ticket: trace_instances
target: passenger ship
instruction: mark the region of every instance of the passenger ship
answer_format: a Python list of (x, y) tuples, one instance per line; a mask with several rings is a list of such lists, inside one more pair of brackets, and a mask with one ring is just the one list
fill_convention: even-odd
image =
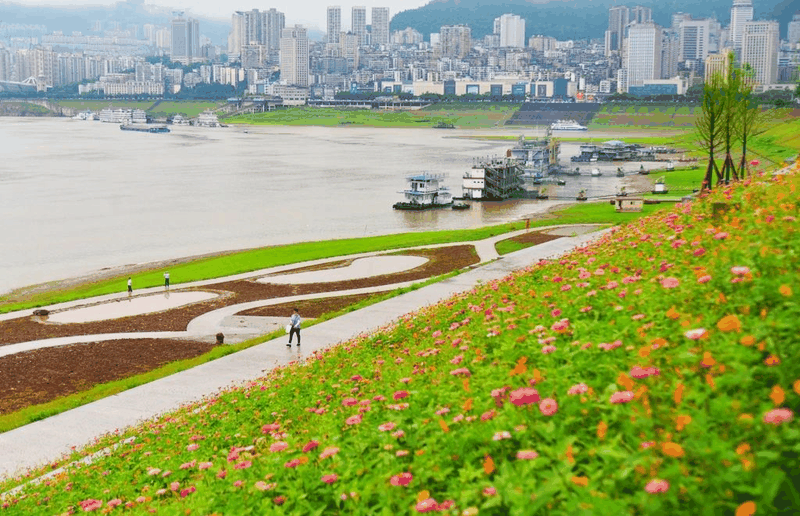
[(588, 128), (579, 124), (573, 120), (560, 120), (550, 125), (552, 130), (559, 130), (582, 131), (586, 131)]

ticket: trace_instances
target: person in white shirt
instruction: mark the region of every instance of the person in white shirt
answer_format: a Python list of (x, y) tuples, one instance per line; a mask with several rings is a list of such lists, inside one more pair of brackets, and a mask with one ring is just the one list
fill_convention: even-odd
[(165, 289), (169, 289), (170, 283), (170, 275), (168, 271), (164, 273), (164, 283)]
[(129, 295), (132, 294), (132, 279), (129, 277), (127, 281), (127, 290)]
[(293, 313), (290, 319), (290, 324), (289, 341), (286, 345), (291, 348), (293, 334), (297, 334), (297, 346), (300, 346), (300, 335), (301, 319), (297, 308), (293, 308)]

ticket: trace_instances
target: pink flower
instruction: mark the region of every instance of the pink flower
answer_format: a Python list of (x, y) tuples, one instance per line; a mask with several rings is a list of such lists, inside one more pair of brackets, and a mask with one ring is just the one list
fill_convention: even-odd
[(190, 494), (196, 492), (196, 487), (194, 486), (190, 486), (190, 487), (182, 489), (180, 493), (181, 498), (184, 498)]
[(122, 504), (122, 500), (118, 498), (116, 498), (107, 502), (107, 506), (110, 508), (113, 508), (118, 506)]
[(255, 483), (255, 488), (260, 491), (266, 491), (274, 489), (277, 485), (276, 483), (269, 483), (269, 484), (263, 481), (259, 481)]
[(548, 354), (552, 353), (558, 349), (554, 346), (550, 345), (547, 346), (544, 346), (541, 350), (542, 353), (544, 354)]
[(393, 422), (389, 422), (379, 425), (379, 430), (384, 432), (393, 430), (396, 426), (397, 425)]
[(281, 495), (274, 498), (273, 499), (273, 503), (280, 506), (281, 505), (283, 505), (286, 501), (286, 497), (282, 495)]
[(458, 376), (462, 376), (467, 377), (471, 376), (471, 372), (466, 368), (459, 368), (450, 372), (451, 375)]
[(490, 486), (483, 489), (483, 495), (486, 496), (493, 496), (497, 494), (497, 492), (496, 488)]
[(637, 379), (641, 379), (660, 374), (660, 369), (653, 367), (642, 368), (638, 366), (634, 366), (630, 372), (630, 376)]
[(287, 468), (295, 468), (301, 464), (301, 463), (300, 459), (296, 458), (285, 463), (284, 466)]
[(482, 421), (486, 421), (490, 420), (494, 418), (496, 414), (496, 410), (491, 410), (484, 413), (480, 416), (480, 420)]
[(195, 443), (194, 443), (187, 445), (187, 451), (194, 451), (198, 449), (199, 447), (199, 445)]
[(457, 356), (450, 360), (450, 362), (451, 364), (456, 365), (460, 364), (463, 360), (463, 355), (457, 355)]
[(302, 453), (306, 453), (318, 447), (319, 446), (319, 442), (315, 440), (310, 440), (302, 449)]
[(722, 240), (728, 237), (728, 233), (726, 232), (719, 232), (714, 235), (714, 239), (717, 240)]
[(393, 395), (393, 399), (396, 401), (406, 398), (409, 394), (408, 391), (404, 390), (399, 390), (401, 391), (396, 391)]
[(338, 477), (336, 474), (329, 474), (321, 477), (321, 481), (327, 484), (331, 484), (337, 481)]
[(234, 469), (247, 469), (251, 467), (252, 465), (252, 461), (242, 461), (234, 465)]
[(339, 448), (337, 447), (326, 447), (320, 455), (320, 459), (325, 459), (325, 458), (334, 456), (339, 453)]
[(676, 278), (672, 277), (667, 277), (667, 278), (662, 279), (661, 284), (663, 288), (675, 288), (679, 286), (680, 285), (680, 281)]
[(170, 482), (169, 489), (173, 491), (177, 491), (180, 487), (180, 483), (176, 481), (171, 483)]
[(730, 269), (730, 270), (732, 274), (741, 276), (744, 275), (750, 274), (751, 271), (750, 271), (749, 267), (743, 266), (735, 266)]
[(397, 457), (401, 457), (409, 455), (409, 451), (405, 450), (399, 450), (395, 453)]
[(627, 403), (631, 401), (634, 397), (634, 393), (630, 391), (618, 391), (613, 394), (610, 398), (610, 402), (614, 404)]
[(532, 450), (521, 450), (517, 452), (516, 457), (517, 459), (526, 460), (530, 460), (534, 459), (538, 457), (538, 453)]
[(390, 480), (390, 484), (394, 486), (407, 486), (413, 479), (413, 475), (408, 472), (404, 472), (397, 475), (392, 476)]
[(270, 452), (278, 452), (288, 448), (288, 443), (282, 441), (278, 441), (272, 444), (271, 443), (270, 449), (269, 447)]
[(275, 423), (271, 424), (263, 425), (261, 429), (262, 433), (266, 434), (279, 430), (280, 426), (279, 424)]
[(568, 392), (569, 395), (573, 395), (582, 394), (588, 392), (588, 386), (584, 383), (580, 383), (571, 387)]
[(763, 421), (769, 424), (778, 425), (784, 422), (793, 420), (793, 413), (790, 409), (780, 408), (778, 409), (774, 409), (768, 412), (764, 416)]
[(345, 423), (348, 425), (353, 425), (360, 424), (362, 421), (362, 414), (357, 414), (355, 415), (350, 417), (346, 419)]
[(102, 500), (90, 499), (86, 500), (82, 501), (81, 500), (80, 505), (84, 512), (90, 512), (102, 508), (103, 504)]
[(546, 398), (539, 404), (539, 408), (542, 414), (546, 416), (551, 416), (557, 412), (558, 406), (555, 400), (551, 398)]
[(416, 504), (416, 511), (419, 513), (425, 513), (438, 510), (439, 506), (435, 499), (431, 498), (428, 498), (420, 501)]
[(501, 432), (496, 432), (493, 437), (493, 440), (496, 441), (512, 438), (510, 432), (506, 431), (499, 431)]
[(238, 488), (243, 486), (244, 484), (245, 483), (241, 480), (237, 480), (235, 481), (234, 481), (233, 485)]
[(651, 447), (655, 445), (655, 443), (656, 442), (652, 441), (641, 442), (640, 446), (642, 449), (646, 449)]
[(212, 462), (200, 462), (198, 465), (198, 469), (201, 470), (205, 470), (210, 468), (213, 466)]
[(397, 430), (390, 435), (395, 438), (401, 438), (405, 436), (405, 432), (402, 430)]
[(705, 254), (705, 250), (702, 248), (697, 248), (693, 253), (694, 256), (697, 257), (701, 256)]
[(509, 401), (516, 406), (521, 406), (539, 402), (540, 398), (538, 391), (531, 387), (523, 387), (509, 393)]
[(684, 334), (688, 339), (693, 340), (698, 340), (705, 337), (707, 335), (707, 331), (703, 328), (696, 328), (698, 329), (687, 330)]
[(343, 400), (342, 401), (342, 405), (345, 406), (352, 406), (357, 404), (358, 400), (354, 398), (350, 397)]
[(697, 282), (703, 284), (709, 282), (712, 278), (711, 276), (706, 274), (702, 276), (697, 279)]
[(652, 480), (646, 485), (645, 490), (649, 493), (653, 494), (665, 492), (669, 489), (669, 483), (665, 480), (657, 479)]

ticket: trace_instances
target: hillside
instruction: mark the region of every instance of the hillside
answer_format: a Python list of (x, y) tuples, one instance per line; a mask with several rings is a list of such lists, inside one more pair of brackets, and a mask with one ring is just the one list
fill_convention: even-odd
[[(621, 227), (594, 244), (553, 262), (545, 262), (409, 315), (377, 334), (367, 335), (268, 374), (263, 379), (188, 407), (122, 435), (109, 437), (75, 457), (113, 446), (84, 464), (4, 497), (2, 506), (8, 514), (31, 514), (46, 502), (49, 513), (130, 509), (130, 513), (257, 514), (400, 514), (436, 512), (455, 515), (610, 514), (700, 514), (711, 509), (718, 514), (796, 514), (800, 509), (800, 494), (792, 478), (800, 464), (800, 436), (795, 419), (800, 403), (798, 238), (796, 191), (800, 181), (797, 164), (793, 175), (771, 177), (760, 173), (745, 182), (719, 188), (711, 195)], [(2, 493), (29, 477), (0, 484)]]
[[(645, 0), (627, 3), (610, 0), (574, 0), (568, 1), (546, 0), (433, 0), (425, 6), (400, 12), (391, 19), (391, 30), (401, 30), (409, 26), (420, 31), (428, 41), (430, 33), (439, 32), (441, 25), (464, 24), (471, 26), (473, 38), (480, 38), (493, 32), (493, 19), (505, 13), (518, 14), (526, 19), (526, 38), (536, 34), (542, 34), (563, 40), (572, 39), (603, 38), (608, 26), (608, 8), (613, 5), (640, 5), (652, 8), (654, 21), (662, 26), (670, 26), (672, 12), (689, 12), (695, 17), (715, 17), (724, 25), (729, 24), (732, 1), (728, 0), (712, 0), (698, 4), (690, 0), (671, 0), (667, 1)], [(792, 0), (764, 0), (754, 2), (755, 19), (779, 19), (782, 38), (786, 36), (786, 27), (798, 7)]]

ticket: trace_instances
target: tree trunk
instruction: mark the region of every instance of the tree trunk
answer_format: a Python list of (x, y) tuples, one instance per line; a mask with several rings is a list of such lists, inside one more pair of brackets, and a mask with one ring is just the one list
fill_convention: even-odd
[(742, 179), (746, 179), (747, 163), (746, 159), (747, 149), (747, 133), (745, 132), (742, 139), (742, 156), (740, 166), (740, 170)]

